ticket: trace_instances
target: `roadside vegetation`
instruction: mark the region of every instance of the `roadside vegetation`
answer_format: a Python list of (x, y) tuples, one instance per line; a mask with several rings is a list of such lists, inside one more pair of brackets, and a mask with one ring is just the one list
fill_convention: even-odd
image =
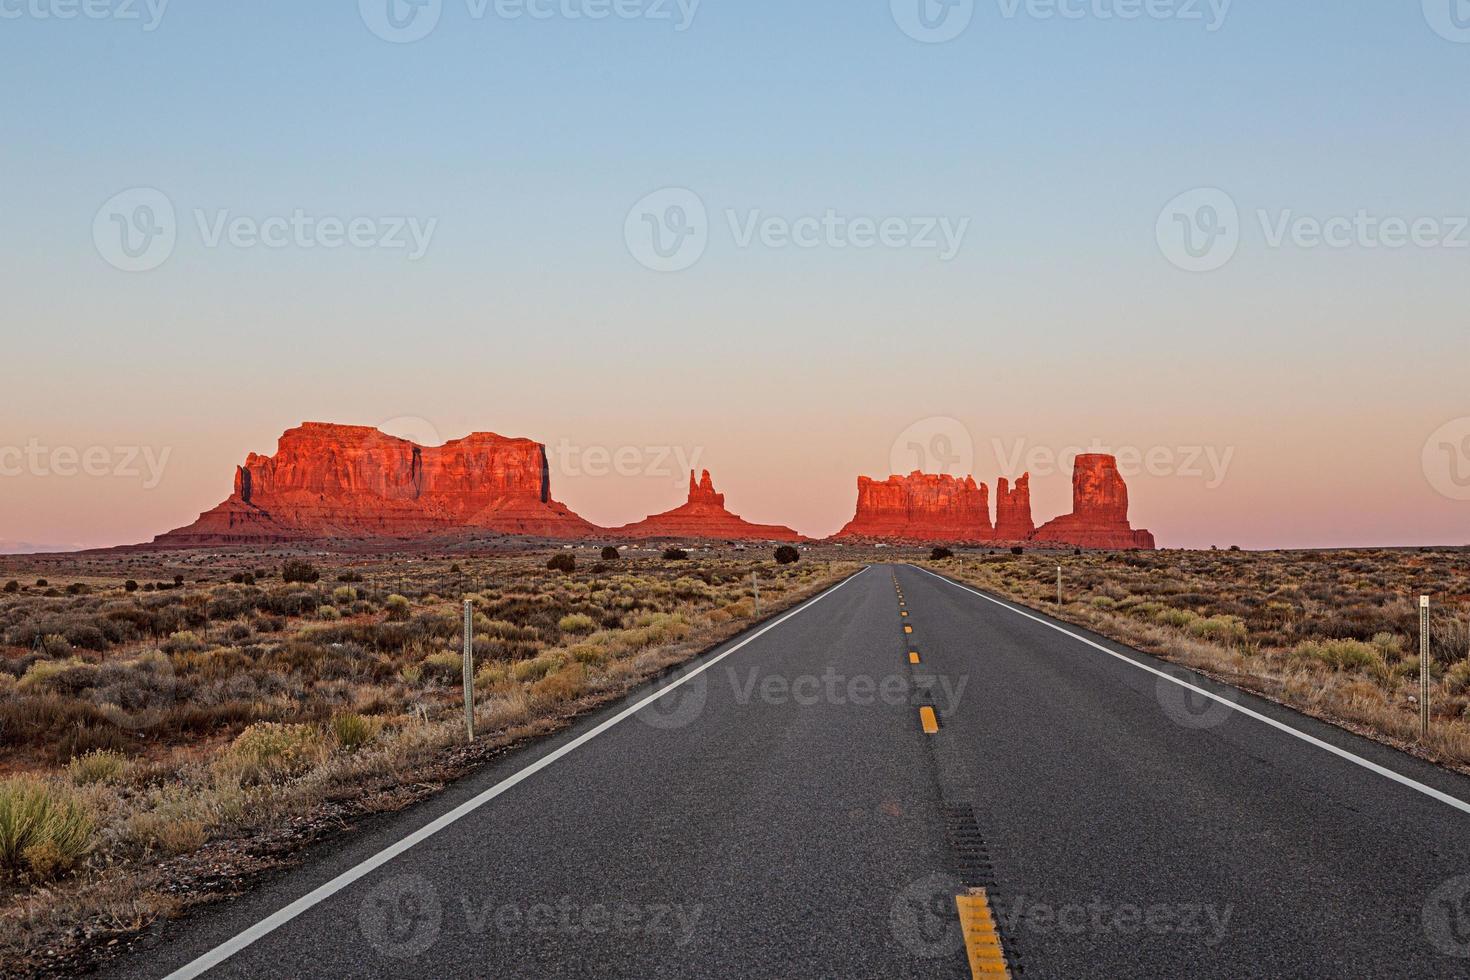
[[(0, 964), (0, 973), (74, 972), (99, 946), (213, 895), (244, 887), (245, 879), (359, 815), (408, 806), (509, 744), (547, 732), (752, 624), (754, 571), (766, 613), (790, 607), (858, 566), (683, 555), (676, 559), (619, 556), (583, 565), (560, 553), (489, 558), (372, 560), (219, 561), (192, 565), (188, 574), (140, 571), (138, 558), (99, 568), (97, 562), (45, 565), (45, 575), (7, 573), (16, 586), (0, 594)], [(473, 601), (477, 744), (462, 744), (462, 599)]]
[[(931, 562), (934, 570), (1088, 628), (1109, 637), (1441, 763), (1470, 772), (1470, 553), (1460, 548), (1277, 553), (1231, 551), (973, 556)], [(1419, 595), (1431, 595), (1431, 736), (1419, 740)], [(1063, 606), (1056, 606), (1057, 565), (1063, 566)]]

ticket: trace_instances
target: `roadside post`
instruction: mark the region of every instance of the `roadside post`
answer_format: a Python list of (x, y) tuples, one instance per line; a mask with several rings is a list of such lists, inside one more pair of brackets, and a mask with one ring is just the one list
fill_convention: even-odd
[(1059, 564), (1057, 567), (1057, 606), (1059, 610), (1062, 606), (1063, 580), (1063, 568)]
[(1430, 635), (1429, 631), (1430, 597), (1426, 595), (1420, 597), (1420, 719), (1421, 739), (1427, 739), (1429, 733), (1430, 717), (1429, 699), (1431, 674), (1430, 665)]
[(463, 680), (464, 714), (468, 742), (474, 742), (474, 702), (473, 679), (474, 670), (473, 655), (473, 602), (467, 598), (464, 603), (463, 646)]
[(760, 605), (760, 594), (757, 573), (752, 570), (752, 582), (754, 593), (754, 599), (755, 617), (759, 618), (761, 614)]

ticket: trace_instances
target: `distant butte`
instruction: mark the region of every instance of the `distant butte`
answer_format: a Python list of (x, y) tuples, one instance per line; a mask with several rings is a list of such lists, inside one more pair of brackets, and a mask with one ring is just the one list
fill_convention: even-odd
[(651, 516), (642, 521), (608, 531), (614, 537), (642, 539), (659, 538), (680, 538), (714, 540), (766, 540), (795, 541), (806, 540), (798, 532), (788, 527), (771, 525), (758, 525), (746, 521), (726, 509), (724, 495), (716, 492), (709, 471), (705, 470), (698, 482), (691, 470), (687, 503), (669, 511)]
[[(603, 537), (747, 541), (807, 541), (789, 526), (753, 524), (728, 511), (707, 470), (697, 479), (691, 471), (687, 501), (677, 508), (614, 530), (596, 527), (553, 498), (546, 448), (533, 440), (478, 432), (438, 447), (421, 446), (368, 427), (309, 422), (283, 433), (273, 456), (250, 454), (236, 472), (231, 496), (190, 525), (156, 537), (152, 546), (167, 548), (268, 545), (310, 541), (411, 541), (478, 532), (567, 540), (592, 540)], [(953, 544), (1028, 543), (1103, 549), (1154, 549), (1153, 534), (1130, 526), (1128, 489), (1112, 455), (1079, 455), (1073, 477), (1073, 512), (1036, 527), (1032, 518), (1029, 477), (998, 481), (994, 522), (991, 517), (989, 488), (970, 477), (913, 473), (880, 481), (859, 476), (856, 511), (834, 540)]]

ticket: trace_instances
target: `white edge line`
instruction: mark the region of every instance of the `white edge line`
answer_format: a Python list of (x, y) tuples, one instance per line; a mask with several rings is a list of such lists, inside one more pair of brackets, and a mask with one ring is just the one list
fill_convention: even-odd
[(1470, 804), (1461, 800), (1301, 731), (1292, 726), (1257, 712), (1172, 675), (1119, 653), (1048, 620), (1024, 611), (981, 592), (914, 564), (910, 566), (955, 587), (973, 594), (1023, 617), (1055, 630), (1141, 670), (1146, 671), (1286, 733), (1301, 740), (1470, 815)]
[(671, 683), (471, 799), (305, 895), (205, 954), (166, 976), (163, 980), (188, 980), (199, 976), (353, 883), (486, 804), (513, 787), (717, 664), (750, 643), (844, 587), (873, 566), (866, 567), (808, 600)]

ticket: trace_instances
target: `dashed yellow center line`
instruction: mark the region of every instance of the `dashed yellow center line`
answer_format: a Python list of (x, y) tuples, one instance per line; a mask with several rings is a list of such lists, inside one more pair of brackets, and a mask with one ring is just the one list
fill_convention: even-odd
[(916, 651), (910, 651), (909, 656), (909, 663), (913, 665), (917, 665), (921, 663), (919, 653)]
[(905, 610), (906, 611), (901, 611), (901, 617), (908, 617), (909, 613)]
[(904, 630), (906, 634), (912, 634), (913, 630), (912, 626), (905, 625)]
[(921, 707), (919, 712), (922, 728), (925, 734), (932, 735), (937, 734), (939, 730), (939, 726), (937, 716), (933, 707), (925, 705)]
[(972, 977), (976, 979), (992, 977), (1010, 978), (1011, 974), (1007, 967), (1003, 948), (985, 890), (976, 888), (957, 896), (956, 901)]

